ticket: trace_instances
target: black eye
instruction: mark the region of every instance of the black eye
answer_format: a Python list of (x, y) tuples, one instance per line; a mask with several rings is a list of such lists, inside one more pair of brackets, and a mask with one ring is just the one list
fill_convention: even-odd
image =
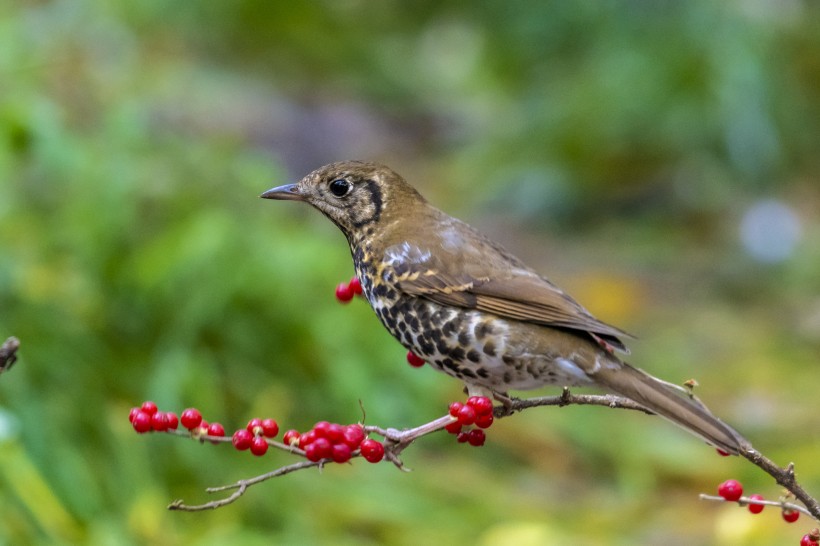
[(343, 179), (337, 179), (332, 181), (329, 186), (331, 193), (337, 197), (341, 197), (345, 195), (349, 192), (351, 188), (351, 184), (347, 180)]

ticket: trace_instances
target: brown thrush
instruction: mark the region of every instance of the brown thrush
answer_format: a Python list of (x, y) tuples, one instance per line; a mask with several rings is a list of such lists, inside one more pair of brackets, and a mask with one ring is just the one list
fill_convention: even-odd
[(433, 367), (463, 381), (471, 393), (505, 394), (510, 389), (528, 390), (548, 385), (569, 386), (593, 385), (628, 398), (725, 451), (735, 454), (749, 444), (745, 439), (681, 390), (617, 359), (615, 351), (628, 352), (619, 338), (628, 334), (593, 317), (585, 308), (492, 240), (429, 204), (409, 183), (387, 167), (373, 163), (346, 161), (327, 165), (305, 176), (301, 181), (267, 190), (261, 198), (303, 201), (318, 209), (342, 230), (347, 239), (364, 294), (386, 328), (406, 348), (428, 361)]

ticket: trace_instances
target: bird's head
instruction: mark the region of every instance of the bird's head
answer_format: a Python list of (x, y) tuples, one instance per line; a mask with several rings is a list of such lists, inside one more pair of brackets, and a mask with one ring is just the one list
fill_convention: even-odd
[(275, 187), (263, 193), (260, 197), (268, 199), (303, 201), (315, 207), (335, 223), (349, 237), (371, 232), (378, 225), (404, 207), (424, 202), (423, 198), (399, 175), (387, 167), (380, 164), (356, 161), (343, 161), (324, 166), (312, 172), (296, 183)]

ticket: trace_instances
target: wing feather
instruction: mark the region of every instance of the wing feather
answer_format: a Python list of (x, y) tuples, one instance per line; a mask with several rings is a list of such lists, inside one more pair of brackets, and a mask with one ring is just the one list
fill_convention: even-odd
[(424, 260), (402, 260), (397, 263), (395, 254), (381, 265), (396, 279), (400, 290), (410, 295), (420, 296), (440, 304), (449, 305), (489, 312), (505, 318), (543, 325), (587, 332), (600, 342), (604, 342), (621, 351), (628, 352), (618, 336), (634, 337), (622, 330), (598, 320), (577, 302), (546, 279), (529, 270), (518, 266), (501, 269), (501, 276), (491, 277), (490, 270), (499, 268), (486, 267), (484, 272), (471, 261), (470, 273), (465, 272), (465, 268), (457, 268), (458, 259), (445, 263), (432, 257), (432, 253), (415, 250), (415, 255), (424, 255)]

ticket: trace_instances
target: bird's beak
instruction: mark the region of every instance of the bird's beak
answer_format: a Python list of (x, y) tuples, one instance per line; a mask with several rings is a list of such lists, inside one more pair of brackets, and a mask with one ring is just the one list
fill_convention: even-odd
[(292, 200), (303, 201), (304, 197), (300, 192), (298, 184), (287, 184), (269, 189), (260, 195), (261, 198), (280, 200)]

